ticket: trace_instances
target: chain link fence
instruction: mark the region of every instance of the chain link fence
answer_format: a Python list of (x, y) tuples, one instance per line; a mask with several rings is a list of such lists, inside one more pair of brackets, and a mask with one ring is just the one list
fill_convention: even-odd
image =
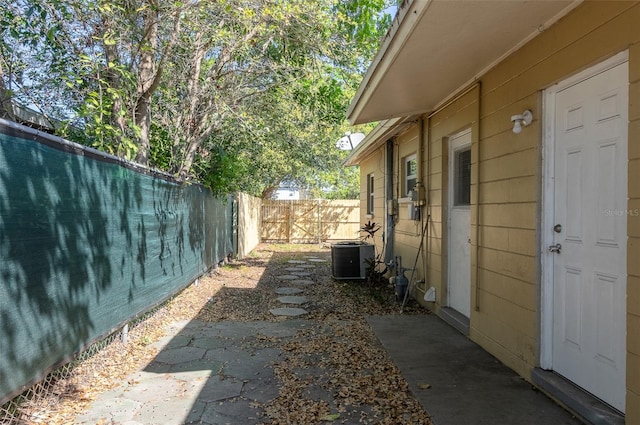
[(33, 385), (17, 396), (0, 407), (0, 425), (22, 425), (42, 423), (46, 423), (46, 416), (41, 412), (50, 410), (60, 399), (65, 392), (68, 381), (73, 375), (78, 366), (115, 342), (121, 342), (125, 344), (129, 332), (149, 319), (165, 307), (172, 298), (131, 321), (123, 327), (105, 338), (94, 343), (76, 355), (74, 359), (50, 372), (39, 382)]

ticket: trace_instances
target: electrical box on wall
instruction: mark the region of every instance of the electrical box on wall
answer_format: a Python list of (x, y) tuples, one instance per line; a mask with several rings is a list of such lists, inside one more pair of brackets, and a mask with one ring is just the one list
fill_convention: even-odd
[(425, 190), (423, 185), (421, 183), (417, 183), (414, 187), (410, 192), (410, 197), (413, 202), (418, 206), (420, 206), (424, 205), (425, 194)]

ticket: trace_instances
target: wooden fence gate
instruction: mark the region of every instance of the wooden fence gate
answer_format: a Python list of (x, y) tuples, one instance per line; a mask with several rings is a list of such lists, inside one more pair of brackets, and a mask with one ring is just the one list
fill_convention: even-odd
[(359, 239), (360, 219), (360, 200), (263, 200), (262, 207), (262, 242), (299, 243), (318, 243), (326, 241), (347, 240), (355, 240)]

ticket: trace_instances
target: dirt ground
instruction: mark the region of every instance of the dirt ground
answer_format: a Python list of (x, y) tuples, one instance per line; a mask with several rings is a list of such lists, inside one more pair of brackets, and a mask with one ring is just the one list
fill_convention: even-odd
[[(350, 326), (337, 333), (316, 333), (307, 329), (298, 341), (286, 341), (281, 348), (288, 353), (287, 361), (274, 366), (280, 385), (279, 396), (261, 406), (267, 417), (265, 423), (288, 424), (340, 423), (339, 418), (331, 416), (326, 402), (304, 398), (302, 389), (311, 383), (298, 372), (308, 366), (309, 352), (318, 360), (315, 365), (327, 372), (322, 385), (331, 389), (341, 406), (365, 405), (360, 422), (382, 424), (431, 424), (428, 416), (410, 392), (405, 381), (376, 338), (365, 319), (366, 315), (398, 314), (400, 308), (390, 287), (372, 289), (364, 282), (338, 281), (331, 278), (330, 248), (317, 245), (263, 245), (257, 247), (247, 258), (226, 264), (187, 288), (146, 320), (130, 330), (126, 346), (119, 339), (77, 367), (69, 378), (59, 381), (49, 396), (30, 407), (28, 417), (20, 423), (72, 424), (77, 415), (85, 411), (98, 395), (115, 387), (130, 374), (148, 364), (158, 352), (151, 344), (163, 337), (166, 326), (175, 321), (191, 320), (212, 321), (271, 321), (288, 320), (271, 315), (269, 309), (282, 307), (273, 291), (284, 283), (277, 277), (287, 273), (286, 269), (293, 266), (289, 261), (314, 256), (328, 260), (308, 270), (316, 284), (305, 287), (305, 295), (312, 301), (303, 307), (309, 312), (304, 318), (326, 324), (348, 321)], [(403, 314), (429, 314), (411, 301), (403, 310)]]

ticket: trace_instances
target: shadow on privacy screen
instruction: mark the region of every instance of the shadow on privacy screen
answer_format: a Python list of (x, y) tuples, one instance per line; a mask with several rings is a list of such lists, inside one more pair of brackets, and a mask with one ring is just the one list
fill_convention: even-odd
[(105, 336), (129, 319), (149, 309), (174, 294), (233, 251), (233, 203), (231, 199), (215, 199), (206, 188), (196, 185), (180, 184), (167, 177), (103, 153), (0, 120), (0, 399), (3, 403), (26, 385), (39, 379), (45, 371), (62, 362), (90, 342)]

